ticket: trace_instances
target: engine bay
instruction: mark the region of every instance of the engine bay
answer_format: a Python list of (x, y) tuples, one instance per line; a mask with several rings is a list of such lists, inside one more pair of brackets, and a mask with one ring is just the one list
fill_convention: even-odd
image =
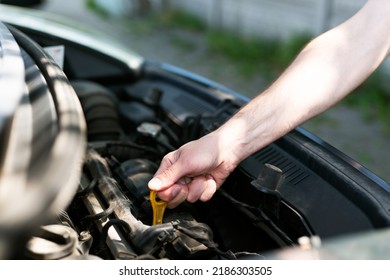
[[(256, 157), (256, 164), (245, 162), (230, 176), (210, 202), (185, 203), (174, 209), (166, 209), (162, 225), (152, 225), (152, 211), (147, 183), (156, 171), (163, 156), (181, 145), (206, 133), (221, 124), (228, 115), (238, 108), (230, 99), (218, 105), (221, 109), (211, 113), (208, 108), (198, 109), (206, 111), (203, 115), (189, 111), (185, 104), (176, 103), (178, 98), (183, 96), (181, 92), (176, 97), (164, 98), (168, 89), (158, 87), (161, 83), (153, 80), (149, 84), (143, 80), (126, 87), (118, 92), (91, 81), (72, 81), (71, 84), (79, 99), (86, 119), (88, 143), (80, 181), (76, 195), (67, 209), (61, 212), (58, 224), (45, 226), (43, 233), (30, 240), (27, 246), (28, 258), (42, 258), (97, 257), (103, 259), (232, 259), (263, 258), (262, 253), (289, 247), (298, 247), (301, 236), (317, 241), (319, 232), (324, 236), (372, 227), (371, 222), (361, 214), (359, 209), (341, 197), (335, 207), (345, 212), (345, 220), (350, 220), (349, 215), (355, 215), (354, 221), (346, 225), (342, 214), (336, 211), (333, 222), (339, 223), (339, 227), (322, 227), (326, 220), (312, 219), (311, 225), (307, 218), (314, 214), (309, 211), (306, 217), (286, 199), (292, 200), (298, 195), (302, 196), (301, 192), (288, 196), (292, 186), (304, 189), (305, 182), (312, 188), (313, 184), (325, 185), (321, 195), (336, 197), (331, 188), (307, 168), (296, 163), (274, 144), (260, 152)], [(313, 205), (309, 209), (327, 208), (327, 220), (333, 214), (326, 204)], [(34, 245), (47, 241), (54, 251), (47, 252), (45, 247)], [(174, 111), (165, 111), (171, 100), (176, 100)], [(70, 231), (74, 238), (66, 239), (64, 235)], [(320, 194), (314, 194), (314, 201)], [(68, 248), (73, 248), (72, 254)]]
[[(259, 207), (249, 205), (235, 199), (227, 192), (221, 190), (210, 203), (185, 203), (174, 209), (166, 209), (162, 225), (152, 225), (152, 211), (147, 183), (156, 171), (159, 163), (165, 154), (189, 139), (197, 137), (206, 130), (202, 119), (191, 116), (184, 119), (185, 124), (178, 133), (177, 126), (158, 103), (162, 98), (163, 90), (154, 87), (144, 96), (144, 100), (122, 102), (119, 107), (118, 97), (107, 88), (89, 81), (73, 81), (72, 85), (80, 100), (87, 123), (88, 145), (81, 178), (77, 193), (66, 211), (62, 211), (57, 224), (44, 226), (42, 232), (28, 242), (28, 257), (46, 259), (81, 255), (86, 256), (90, 255), (105, 259), (231, 259), (251, 257), (261, 257), (261, 252), (280, 246), (293, 246), (296, 242), (272, 221), (271, 215), (279, 216), (280, 196), (277, 191), (266, 188), (277, 188), (282, 173), (273, 174), (273, 168), (257, 180), (262, 186), (256, 185), (256, 179), (252, 184), (259, 189), (269, 209), (269, 215)], [(240, 184), (250, 185), (252, 181), (242, 174), (226, 183), (234, 189)], [(310, 235), (311, 230), (298, 215), (301, 220), (303, 232)], [(217, 114), (208, 118), (207, 124), (218, 118)], [(50, 244), (52, 251), (48, 251), (41, 242)], [(73, 238), (64, 238), (69, 233)], [(71, 247), (74, 251), (69, 255)]]

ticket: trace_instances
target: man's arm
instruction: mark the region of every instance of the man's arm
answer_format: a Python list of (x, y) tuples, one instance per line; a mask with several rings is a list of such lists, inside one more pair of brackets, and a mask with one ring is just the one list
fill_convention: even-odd
[[(390, 1), (382, 0), (371, 0), (354, 16), (344, 23), (318, 37), (308, 44), (281, 76), (272, 86), (253, 100), (237, 114), (218, 132), (227, 135), (238, 135), (239, 139), (231, 139), (238, 146), (235, 150), (239, 161), (273, 141), (310, 118), (324, 111), (339, 101), (364, 81), (380, 64), (389, 53), (390, 45)], [(232, 134), (232, 130), (237, 132)]]
[(149, 183), (149, 187), (159, 191), (159, 197), (170, 202), (172, 208), (186, 199), (191, 202), (198, 200), (208, 200), (220, 186), (226, 178), (240, 162), (251, 154), (277, 139), (305, 121), (329, 108), (349, 93), (365, 80), (380, 64), (390, 52), (390, 0), (369, 0), (365, 6), (355, 15), (344, 23), (314, 39), (302, 50), (294, 61), (274, 83), (265, 91), (251, 101), (229, 120), (217, 130), (196, 141), (191, 142), (164, 157), (162, 163), (153, 180)]

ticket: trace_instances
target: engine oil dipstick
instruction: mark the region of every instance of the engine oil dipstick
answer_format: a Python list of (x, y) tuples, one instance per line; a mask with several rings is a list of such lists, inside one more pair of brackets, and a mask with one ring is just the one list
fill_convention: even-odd
[(156, 194), (157, 194), (156, 191), (150, 191), (150, 201), (152, 206), (153, 212), (153, 225), (160, 224), (162, 224), (164, 212), (166, 208), (167, 204), (167, 202), (160, 200), (157, 199)]

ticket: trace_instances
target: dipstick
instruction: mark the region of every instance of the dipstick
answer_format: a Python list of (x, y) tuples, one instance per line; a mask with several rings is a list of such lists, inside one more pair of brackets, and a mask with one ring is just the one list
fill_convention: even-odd
[(156, 191), (150, 191), (150, 201), (152, 206), (153, 212), (153, 225), (160, 224), (162, 224), (164, 212), (166, 208), (167, 204), (167, 202), (161, 200), (157, 201), (156, 198)]

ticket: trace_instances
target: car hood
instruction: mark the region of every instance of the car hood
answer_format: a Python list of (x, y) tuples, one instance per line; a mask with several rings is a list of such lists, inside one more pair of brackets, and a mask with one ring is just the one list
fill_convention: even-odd
[(129, 67), (135, 71), (139, 70), (144, 61), (143, 57), (115, 41), (115, 40), (100, 32), (87, 27), (85, 25), (71, 21), (64, 17), (36, 10), (23, 8), (0, 4), (0, 21), (11, 24), (15, 26), (24, 27), (56, 37), (60, 35), (61, 38), (66, 39), (110, 56), (114, 59), (120, 60), (126, 62)]

